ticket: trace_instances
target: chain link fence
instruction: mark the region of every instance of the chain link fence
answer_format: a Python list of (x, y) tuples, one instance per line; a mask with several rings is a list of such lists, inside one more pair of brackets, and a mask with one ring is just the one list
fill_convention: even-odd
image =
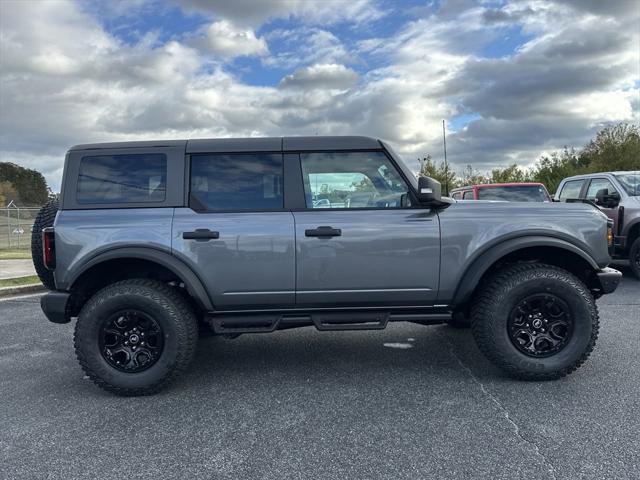
[(41, 207), (18, 207), (12, 203), (8, 206), (0, 209), (0, 249), (29, 249), (30, 247), (32, 229), (36, 216)]

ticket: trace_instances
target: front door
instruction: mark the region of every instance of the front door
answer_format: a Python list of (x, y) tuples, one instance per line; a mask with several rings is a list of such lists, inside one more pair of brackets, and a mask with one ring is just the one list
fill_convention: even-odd
[(174, 213), (172, 248), (175, 255), (185, 261), (201, 278), (211, 297), (216, 309), (252, 309), (282, 307), (293, 307), (295, 300), (295, 268), (294, 221), (292, 213), (283, 209), (283, 169), (281, 153), (252, 153), (248, 154), (199, 154), (190, 156), (190, 208), (177, 208)]
[(342, 152), (302, 153), (300, 157), (306, 198), (306, 210), (294, 212), (295, 221), (297, 257), (296, 274), (296, 304), (300, 307), (375, 306), (377, 305), (418, 306), (428, 305), (436, 299), (438, 290), (440, 251), (439, 221), (436, 212), (427, 208), (416, 208), (408, 205), (408, 186), (396, 168), (383, 151), (368, 152)]
[[(606, 190), (608, 195), (616, 193), (619, 195), (619, 193), (610, 180), (606, 178), (592, 178), (589, 183), (585, 196), (585, 198), (592, 201), (597, 204), (597, 200), (596, 196), (599, 190)], [(608, 217), (614, 221), (614, 232), (618, 232), (618, 224), (619, 210), (617, 204), (614, 208), (607, 205), (598, 205), (598, 206)]]

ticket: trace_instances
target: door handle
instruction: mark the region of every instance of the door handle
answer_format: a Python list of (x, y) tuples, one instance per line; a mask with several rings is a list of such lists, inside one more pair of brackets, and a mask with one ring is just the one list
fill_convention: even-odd
[(183, 232), (183, 239), (187, 240), (185, 239), (200, 241), (207, 241), (211, 239), (219, 239), (219, 231), (212, 231), (208, 229), (196, 229), (195, 231)]
[(305, 229), (305, 237), (330, 237), (341, 236), (341, 229), (335, 228), (328, 226), (321, 226), (315, 229)]

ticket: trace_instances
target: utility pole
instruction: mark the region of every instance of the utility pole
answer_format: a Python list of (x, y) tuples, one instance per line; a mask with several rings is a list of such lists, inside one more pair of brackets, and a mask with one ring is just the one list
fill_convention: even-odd
[(444, 119), (442, 120), (443, 136), (444, 155), (445, 171), (445, 195), (449, 196), (448, 195), (449, 191), (448, 184), (448, 166), (447, 157), (446, 142), (446, 138), (445, 121)]

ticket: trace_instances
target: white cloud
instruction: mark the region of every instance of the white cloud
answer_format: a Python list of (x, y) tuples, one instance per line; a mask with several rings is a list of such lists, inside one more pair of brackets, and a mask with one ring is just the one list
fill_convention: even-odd
[(268, 48), (265, 39), (256, 37), (254, 31), (248, 28), (238, 27), (226, 20), (221, 20), (211, 24), (207, 29), (204, 45), (213, 52), (223, 57), (230, 58), (241, 56), (262, 56), (268, 54)]
[(273, 42), (278, 41), (285, 46), (284, 50), (276, 52), (263, 59), (263, 64), (270, 67), (287, 68), (294, 68), (303, 64), (322, 63), (352, 63), (355, 59), (354, 55), (350, 53), (340, 39), (335, 35), (327, 30), (315, 27), (304, 26), (299, 28), (287, 30), (280, 29), (272, 31), (267, 34), (268, 41)]
[(299, 0), (171, 0), (188, 12), (196, 11), (210, 15), (216, 18), (225, 18), (239, 24), (257, 26), (271, 19), (294, 17), (307, 24), (325, 24), (345, 22), (353, 22), (361, 24), (381, 18), (386, 12), (382, 9), (373, 0), (321, 0), (317, 1)]
[[(297, 134), (366, 134), (387, 139), (410, 159), (428, 153), (437, 157), (441, 150), (441, 119), (471, 113), (479, 118), (448, 137), (450, 158), (459, 166), (470, 163), (484, 170), (511, 160), (529, 164), (542, 152), (568, 145), (580, 146), (604, 123), (638, 118), (640, 80), (638, 14), (632, 9), (601, 12), (598, 8), (536, 1), (510, 3), (493, 12), (475, 5), (465, 11), (434, 13), (407, 23), (390, 37), (363, 39), (352, 51), (339, 35), (319, 26), (300, 25), (292, 30), (266, 31), (259, 37), (247, 22), (238, 22), (245, 0), (211, 3), (212, 26), (185, 38), (149, 34), (133, 45), (122, 42), (105, 31), (93, 15), (74, 2), (41, 2), (36, 9), (25, 2), (3, 3), (0, 18), (0, 95), (0, 161), (14, 161), (43, 171), (54, 189), (58, 188), (64, 152), (72, 144), (112, 140)], [(288, 69), (276, 86), (251, 86), (229, 72), (228, 61), (240, 55), (257, 55), (265, 67)], [(479, 52), (484, 44), (500, 38), (503, 26), (521, 26), (530, 39), (516, 52), (497, 58), (484, 58)], [(270, 18), (300, 15), (312, 2), (292, 2), (284, 7), (282, 2), (251, 2), (250, 16), (258, 23)], [(374, 4), (357, 1), (310, 14), (309, 22), (340, 13), (353, 20)], [(350, 67), (367, 65), (358, 55), (377, 67), (359, 74)], [(267, 41), (273, 41), (286, 46), (269, 55)], [(208, 9), (208, 1), (197, 8)]]
[(285, 76), (279, 84), (283, 87), (289, 87), (307, 89), (347, 89), (357, 84), (358, 76), (356, 72), (340, 64), (316, 64), (311, 66), (296, 70), (293, 74)]

